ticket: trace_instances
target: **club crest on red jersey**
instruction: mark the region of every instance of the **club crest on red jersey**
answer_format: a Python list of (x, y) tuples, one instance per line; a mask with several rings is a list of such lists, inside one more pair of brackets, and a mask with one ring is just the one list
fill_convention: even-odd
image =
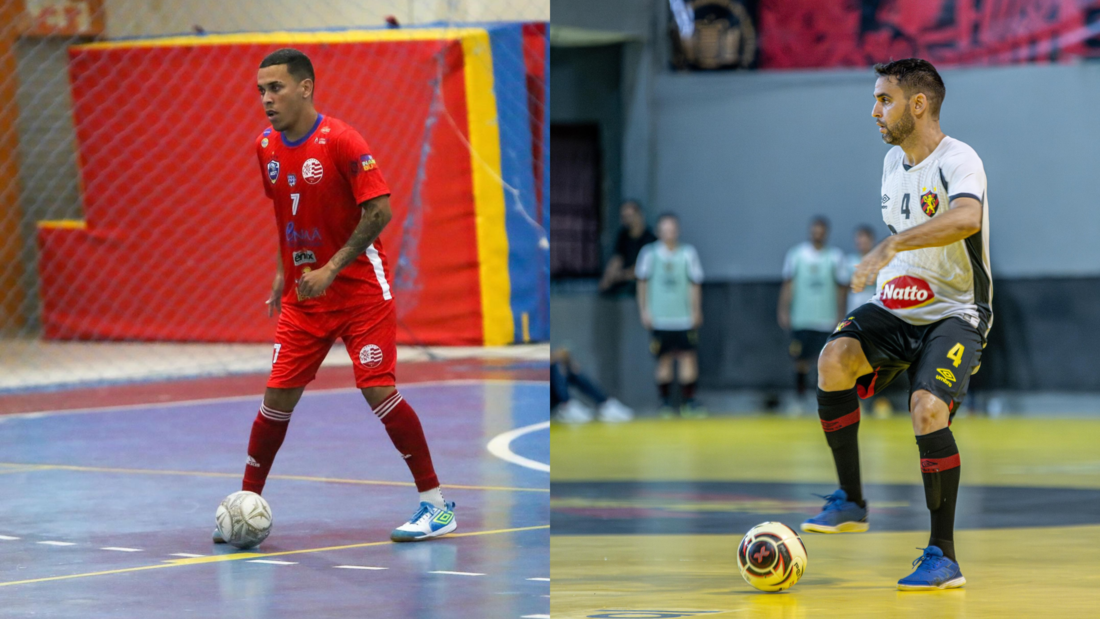
[(906, 275), (891, 279), (885, 284), (879, 294), (879, 298), (884, 306), (890, 309), (909, 309), (923, 306), (932, 302), (935, 296), (929, 284), (924, 280)]
[(360, 350), (359, 358), (361, 364), (368, 368), (375, 368), (381, 365), (383, 358), (383, 353), (380, 347), (374, 344), (369, 344)]
[(292, 174), (288, 174), (288, 183), (290, 187), (295, 187), (296, 183), (296, 175)]
[(280, 163), (276, 160), (270, 160), (267, 166), (267, 171), (268, 177), (271, 183), (275, 183), (278, 177), (280, 169)]
[(321, 181), (323, 174), (323, 167), (320, 161), (315, 158), (310, 158), (304, 162), (302, 169), (302, 176), (305, 181), (310, 184), (316, 184)]
[(938, 209), (939, 203), (938, 195), (933, 187), (933, 191), (927, 191), (921, 195), (921, 205), (922, 209), (927, 216), (931, 217), (935, 215)]

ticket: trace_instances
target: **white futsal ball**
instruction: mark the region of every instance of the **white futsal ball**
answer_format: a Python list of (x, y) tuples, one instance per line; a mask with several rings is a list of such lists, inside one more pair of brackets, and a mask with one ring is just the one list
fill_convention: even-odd
[(258, 494), (247, 491), (240, 491), (227, 496), (218, 507), (216, 513), (216, 525), (219, 533), (230, 545), (243, 549), (255, 547), (267, 538), (271, 530), (272, 522), (271, 510), (267, 502)]
[(742, 576), (748, 583), (759, 590), (771, 592), (781, 591), (794, 585), (803, 575), (807, 565), (808, 557), (804, 544), (798, 535), (789, 527), (779, 522), (765, 522), (754, 527), (745, 535), (738, 549), (737, 558), (739, 569)]

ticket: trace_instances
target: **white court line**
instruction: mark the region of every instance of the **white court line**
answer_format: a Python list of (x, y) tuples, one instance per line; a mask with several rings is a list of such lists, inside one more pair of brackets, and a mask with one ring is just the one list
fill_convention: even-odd
[(454, 571), (430, 571), (427, 573), (436, 574), (449, 575), (472, 576), (484, 576), (487, 574), (479, 573), (460, 572)]
[(168, 556), (182, 557), (187, 558), (196, 558), (206, 556), (206, 555), (186, 553), (172, 553)]
[(338, 565), (333, 568), (340, 569), (368, 570), (386, 570), (390, 568), (382, 567), (360, 566), (352, 565)]
[[(154, 403), (120, 405), (7, 414), (0, 415), (0, 419), (30, 419), (57, 415), (170, 408), (174, 407), (245, 401), (260, 401), (263, 396), (262, 389), (253, 395), (232, 396)], [(398, 386), (399, 392), (422, 387), (477, 384), (547, 384), (547, 381), (494, 379), (452, 379), (409, 383)], [(303, 394), (303, 398), (313, 395), (360, 392), (359, 388), (333, 388), (307, 391)]]
[(546, 582), (550, 582), (550, 578), (529, 578), (525, 580), (531, 581)]
[(71, 542), (51, 541), (39, 541), (38, 544), (46, 545), (59, 546), (72, 546), (77, 544)]
[(550, 619), (550, 614), (536, 614), (534, 615), (526, 615), (521, 617), (521, 619)]
[(142, 549), (129, 548), (121, 547), (104, 547), (99, 550), (111, 551), (126, 552), (142, 552)]
[(265, 560), (260, 559), (256, 560), (250, 560), (246, 562), (253, 563), (257, 563), (277, 565), (296, 565), (298, 562), (291, 562), (275, 560)]
[(519, 456), (510, 450), (510, 442), (528, 433), (549, 428), (550, 422), (546, 421), (505, 432), (495, 437), (488, 443), (487, 448), (492, 455), (511, 463), (528, 468), (549, 473), (550, 465)]
[(2, 535), (0, 535), (0, 540), (5, 540), (9, 541), (14, 540), (18, 540), (22, 538), (17, 537)]

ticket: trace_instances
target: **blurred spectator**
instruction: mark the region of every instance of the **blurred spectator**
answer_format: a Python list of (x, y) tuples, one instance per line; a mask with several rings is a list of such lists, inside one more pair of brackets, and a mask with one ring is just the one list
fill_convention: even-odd
[[(857, 252), (848, 256), (847, 277), (849, 281), (856, 267), (865, 255), (871, 251), (875, 244), (875, 234), (873, 228), (868, 225), (861, 225), (855, 229), (854, 241)], [(847, 303), (847, 313), (872, 299), (876, 293), (876, 288), (873, 284), (858, 293), (848, 290)]]
[(639, 253), (644, 246), (654, 242), (657, 238), (647, 225), (640, 204), (633, 200), (627, 200), (620, 205), (620, 229), (615, 242), (614, 252), (605, 269), (598, 288), (603, 293), (615, 294), (633, 292), (635, 279), (635, 265)]
[(843, 319), (846, 306), (846, 289), (849, 279), (846, 259), (839, 249), (827, 246), (829, 227), (828, 220), (819, 216), (812, 220), (810, 228), (810, 240), (793, 247), (787, 254), (783, 269), (783, 280), (777, 312), (779, 326), (792, 334), (789, 352), (795, 366), (798, 401), (791, 404), (790, 412), (800, 413), (811, 370), (816, 368), (816, 361), (830, 334)]
[(705, 416), (705, 412), (694, 399), (698, 374), (697, 353), (697, 329), (702, 325), (701, 288), (704, 273), (694, 247), (679, 242), (679, 220), (675, 214), (662, 214), (657, 223), (659, 241), (645, 246), (640, 253), (635, 271), (637, 276), (637, 299), (643, 326), (652, 331), (651, 351), (657, 358), (656, 381), (661, 401), (661, 416), (668, 417), (673, 415), (670, 397), (670, 390), (673, 377), (673, 362), (677, 362), (681, 397), (680, 415), (686, 417)]
[(554, 419), (563, 423), (587, 423), (593, 419), (593, 412), (588, 406), (571, 397), (570, 387), (576, 387), (579, 392), (594, 403), (598, 408), (598, 420), (606, 422), (621, 422), (630, 421), (633, 417), (633, 411), (614, 398), (609, 398), (596, 383), (582, 373), (577, 365), (572, 359), (567, 349), (559, 348), (551, 352), (551, 408)]

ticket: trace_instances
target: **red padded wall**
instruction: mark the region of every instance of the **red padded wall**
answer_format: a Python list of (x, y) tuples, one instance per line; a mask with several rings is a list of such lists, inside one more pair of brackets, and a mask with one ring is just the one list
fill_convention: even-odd
[[(277, 47), (294, 46), (311, 56), (317, 73), (317, 108), (356, 127), (366, 138), (393, 189), (394, 218), (383, 234), (392, 274), (403, 251), (409, 263), (400, 267), (395, 288), (400, 321), (398, 341), (440, 344), (481, 344), (482, 330), (477, 248), (469, 153), (466, 147), (466, 98), (461, 44), (455, 40), (328, 44), (253, 44), (101, 48), (73, 47), (70, 68), (87, 229), (40, 228), (39, 237), (44, 330), (47, 338), (209, 341), (270, 341), (275, 327), (264, 308), (275, 266), (277, 232), (269, 200), (263, 195), (253, 138), (267, 126), (255, 85), (258, 62)], [(418, 206), (412, 200), (425, 146), (427, 150)], [(431, 106), (439, 82), (444, 106)]]

